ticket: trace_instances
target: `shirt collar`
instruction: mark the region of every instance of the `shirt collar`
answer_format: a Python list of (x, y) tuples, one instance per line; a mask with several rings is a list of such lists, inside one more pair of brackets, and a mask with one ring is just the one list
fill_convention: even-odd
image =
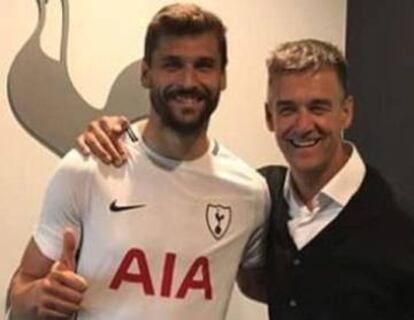
[[(319, 203), (326, 198), (337, 203), (340, 207), (345, 207), (353, 195), (359, 188), (362, 182), (366, 172), (366, 167), (356, 147), (351, 142), (345, 142), (350, 145), (352, 149), (350, 157), (343, 167), (338, 172), (321, 190), (312, 201)], [(289, 168), (288, 170), (284, 185), (284, 198), (291, 204), (297, 201), (293, 195), (293, 191), (291, 183), (291, 176)]]
[(351, 156), (347, 162), (341, 169), (325, 186), (321, 191), (321, 192), (329, 197), (334, 200), (343, 207), (348, 203), (350, 199), (355, 193), (359, 188), (364, 178), (366, 172), (366, 168), (364, 163), (358, 151), (355, 146), (350, 143), (352, 150)]

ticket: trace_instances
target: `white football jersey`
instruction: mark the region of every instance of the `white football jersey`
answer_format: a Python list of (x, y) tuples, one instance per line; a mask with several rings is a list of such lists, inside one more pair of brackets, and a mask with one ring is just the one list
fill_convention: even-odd
[(208, 320), (224, 320), (239, 265), (256, 263), (259, 257), (263, 224), (267, 218), (269, 198), (265, 181), (258, 173), (217, 143), (212, 143), (208, 152), (198, 159), (191, 161), (177, 161), (160, 156), (147, 147), (137, 132), (137, 140), (126, 143), (131, 158), (121, 169), (105, 165), (92, 157), (84, 158), (75, 149), (65, 156), (48, 187), (40, 220), (34, 236), (36, 242), (44, 255), (54, 260), (60, 258), (62, 243), (62, 231), (67, 227), (75, 228), (78, 236), (78, 259), (77, 272), (88, 280), (89, 287), (86, 293), (78, 319)]

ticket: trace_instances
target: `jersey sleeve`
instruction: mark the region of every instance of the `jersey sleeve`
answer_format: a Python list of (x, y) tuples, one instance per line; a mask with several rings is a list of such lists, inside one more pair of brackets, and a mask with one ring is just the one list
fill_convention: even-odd
[(257, 218), (257, 224), (255, 229), (252, 233), (246, 245), (244, 250), (243, 255), (241, 262), (241, 268), (255, 268), (264, 266), (265, 260), (266, 241), (268, 225), (270, 210), (270, 198), (269, 191), (265, 182), (264, 179), (261, 179), (261, 187), (257, 197), (255, 214)]
[(72, 150), (63, 158), (48, 184), (43, 201), (40, 218), (34, 232), (34, 240), (43, 254), (50, 259), (57, 260), (60, 256), (62, 248), (62, 235), (65, 228), (71, 227), (75, 232), (79, 241), (81, 234), (81, 219), (86, 207), (86, 200), (88, 196), (88, 187), (90, 178), (89, 161), (81, 156), (76, 150)]

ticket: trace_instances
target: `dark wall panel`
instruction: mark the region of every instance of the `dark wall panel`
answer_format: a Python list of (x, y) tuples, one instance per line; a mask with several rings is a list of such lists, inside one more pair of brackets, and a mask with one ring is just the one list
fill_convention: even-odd
[(356, 111), (353, 127), (349, 130), (347, 137), (356, 142), (366, 160), (381, 170), (396, 192), (399, 200), (404, 208), (409, 210), (414, 217), (414, 142), (414, 75), (414, 0), (348, 0), (347, 31), (347, 41), (346, 48), (347, 56), (351, 66), (351, 86), (357, 102)]

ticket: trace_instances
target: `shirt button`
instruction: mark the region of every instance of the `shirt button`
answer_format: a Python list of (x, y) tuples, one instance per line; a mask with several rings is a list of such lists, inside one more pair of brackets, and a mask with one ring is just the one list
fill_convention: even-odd
[(295, 258), (294, 260), (293, 258), (292, 264), (295, 266), (299, 266), (301, 264), (301, 260), (299, 258)]
[(290, 299), (289, 302), (289, 307), (293, 308), (297, 307), (298, 304), (296, 300), (294, 299)]

